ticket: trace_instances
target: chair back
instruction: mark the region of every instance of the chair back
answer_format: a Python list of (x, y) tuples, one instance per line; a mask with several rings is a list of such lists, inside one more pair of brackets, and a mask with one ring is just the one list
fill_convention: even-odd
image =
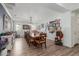
[(47, 34), (45, 33), (40, 33), (41, 40), (46, 40), (47, 36)]
[(25, 38), (27, 43), (29, 44), (30, 36), (31, 35), (27, 32), (25, 32)]

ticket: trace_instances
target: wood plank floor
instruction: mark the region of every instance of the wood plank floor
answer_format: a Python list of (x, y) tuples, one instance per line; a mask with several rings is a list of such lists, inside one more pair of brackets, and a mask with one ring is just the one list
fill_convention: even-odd
[(47, 48), (44, 48), (40, 49), (42, 48), (37, 48), (33, 46), (32, 47), (28, 47), (27, 43), (26, 43), (25, 39), (21, 38), (17, 38), (14, 45), (13, 50), (12, 50), (10, 54), (9, 52), (9, 56), (79, 56), (79, 45), (73, 48), (69, 48), (61, 46), (54, 45), (54, 42), (51, 40), (47, 40)]

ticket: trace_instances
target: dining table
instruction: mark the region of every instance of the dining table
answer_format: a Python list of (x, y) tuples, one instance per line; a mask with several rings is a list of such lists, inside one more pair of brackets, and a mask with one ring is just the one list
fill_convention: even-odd
[(40, 33), (39, 33), (35, 35), (34, 34), (30, 34), (31, 38), (34, 42), (33, 43), (34, 46), (38, 46), (37, 45), (35, 42), (35, 40), (39, 40), (40, 36)]

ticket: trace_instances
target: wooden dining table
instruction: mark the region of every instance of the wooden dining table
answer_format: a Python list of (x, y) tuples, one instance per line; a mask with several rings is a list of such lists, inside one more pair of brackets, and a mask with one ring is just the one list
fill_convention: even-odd
[(42, 37), (40, 36), (40, 32), (39, 34), (33, 35), (32, 34), (30, 35), (32, 40), (34, 41), (33, 44), (35, 46), (37, 46), (37, 43), (36, 45), (35, 40), (40, 40), (38, 38)]

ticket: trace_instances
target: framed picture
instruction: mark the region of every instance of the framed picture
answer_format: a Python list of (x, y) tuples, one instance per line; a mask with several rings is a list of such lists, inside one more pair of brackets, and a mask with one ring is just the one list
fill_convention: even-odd
[(10, 19), (9, 15), (5, 14), (3, 16), (3, 30), (6, 31), (10, 31), (11, 29), (11, 17)]
[(30, 26), (28, 25), (23, 25), (23, 29), (25, 30), (30, 29)]
[(59, 20), (56, 19), (55, 21), (50, 21), (48, 25), (48, 29), (49, 33), (51, 33), (55, 32), (55, 31), (59, 26), (60, 28), (60, 24)]
[(55, 32), (56, 27), (56, 23), (53, 21), (49, 23), (48, 28), (49, 33), (51, 33)]
[(3, 31), (5, 27), (5, 13), (3, 16)]

